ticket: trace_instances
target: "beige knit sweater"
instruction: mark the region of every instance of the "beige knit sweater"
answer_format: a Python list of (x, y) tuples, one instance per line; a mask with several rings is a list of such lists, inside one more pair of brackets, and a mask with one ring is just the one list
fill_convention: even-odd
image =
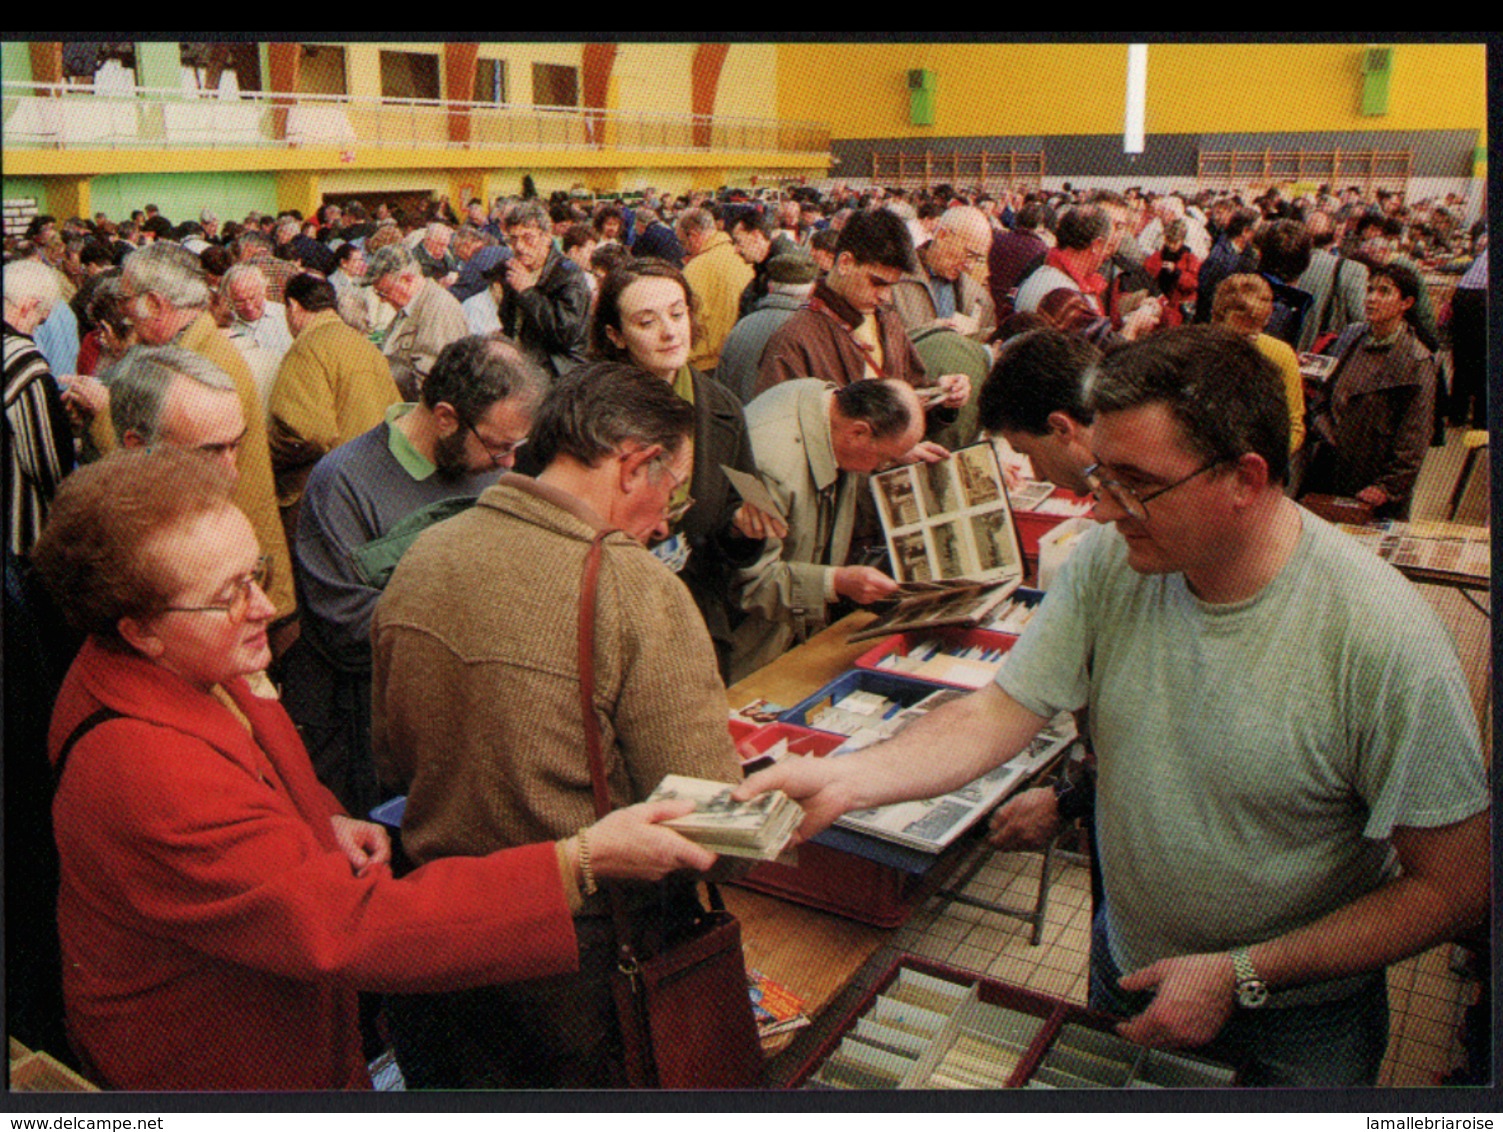
[[(568, 836), (595, 820), (579, 699), (578, 598), (584, 559), (600, 520), (577, 499), (525, 477), (508, 475), (482, 495), (474, 508), (425, 532), (404, 556), (374, 613), (374, 751), (383, 780), (408, 792), (403, 848), (417, 862)], [(710, 638), (687, 590), (650, 552), (622, 532), (605, 541), (597, 600), (595, 710), (600, 722), (611, 795), (617, 806), (643, 800), (669, 772), (736, 782), (740, 771), (726, 727), (727, 705)]]

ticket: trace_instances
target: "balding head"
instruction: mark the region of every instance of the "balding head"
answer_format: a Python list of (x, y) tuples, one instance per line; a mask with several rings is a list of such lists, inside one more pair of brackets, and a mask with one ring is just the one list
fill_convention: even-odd
[(958, 279), (969, 265), (985, 263), (991, 246), (992, 230), (990, 223), (979, 209), (971, 206), (955, 206), (943, 213), (936, 224), (933, 240), (926, 246), (925, 264), (931, 275), (951, 281)]
[(832, 397), (829, 410), (832, 444), (837, 464), (842, 470), (869, 474), (895, 463), (923, 439), (925, 420), (922, 406), (914, 389), (905, 382), (892, 380), (854, 382), (836, 390)]

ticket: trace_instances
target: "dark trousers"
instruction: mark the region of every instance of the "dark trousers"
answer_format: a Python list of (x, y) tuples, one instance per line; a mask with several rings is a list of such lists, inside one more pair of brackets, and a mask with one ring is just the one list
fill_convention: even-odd
[(345, 671), (331, 664), (315, 649), (306, 633), (298, 638), (279, 661), (277, 676), (282, 686), (282, 704), (298, 728), (319, 781), (332, 791), (351, 816), (366, 820), (371, 809), (393, 795), (378, 785), (371, 747), (371, 671)]

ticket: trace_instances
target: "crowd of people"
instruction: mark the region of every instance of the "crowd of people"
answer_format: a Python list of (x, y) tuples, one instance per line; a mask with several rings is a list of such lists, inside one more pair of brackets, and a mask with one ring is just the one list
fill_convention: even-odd
[[(1351, 497), (1376, 518), (1406, 516), (1424, 452), (1445, 425), (1485, 419), (1486, 230), (1461, 226), (1464, 204), (1322, 189), (1298, 196), (1060, 189), (1006, 192), (835, 187), (593, 199), (581, 191), (400, 211), (357, 204), (173, 224), (150, 204), (127, 220), (37, 217), (4, 244), (8, 678), (8, 816), (25, 855), (6, 870), (14, 1032), (73, 1057), (101, 1085), (131, 1089), (362, 1088), (379, 1008), (410, 1087), (614, 1087), (627, 1080), (609, 985), (617, 942), (600, 881), (621, 886), (642, 949), (680, 933), (700, 912), (694, 882), (727, 866), (660, 823), (683, 807), (643, 802), (666, 773), (740, 782), (723, 692), (844, 612), (895, 593), (866, 489), (870, 474), (991, 436), (1025, 473), (1095, 497), (1098, 519), (997, 683), (858, 758), (783, 763), (741, 788), (781, 787), (807, 807), (806, 836), (848, 809), (945, 791), (1009, 759), (1055, 711), (1090, 707), (1103, 890), (1092, 948), (1093, 998), (1148, 1044), (1208, 1045), (1257, 1083), (1372, 1084), (1387, 1036), (1382, 967), (1465, 928), (1486, 901), (1486, 792), (1475, 719), (1445, 631), (1399, 579), (1295, 501)], [(1062, 816), (1047, 790), (1026, 793), (993, 819), (997, 845), (1035, 844)], [(593, 704), (580, 706), (580, 571), (600, 547)], [(587, 710), (603, 733), (611, 814), (600, 818), (584, 753)], [(1420, 271), (1459, 274), (1454, 300), (1434, 310)], [(399, 850), (368, 813), (405, 795)], [(735, 475), (761, 476), (776, 512), (741, 497)], [(1330, 375), (1307, 384), (1298, 354), (1328, 353)], [(1270, 1011), (1241, 996), (1252, 982), (1274, 991)], [(1453, 355), (1448, 389), (1436, 359), (1445, 338)]]

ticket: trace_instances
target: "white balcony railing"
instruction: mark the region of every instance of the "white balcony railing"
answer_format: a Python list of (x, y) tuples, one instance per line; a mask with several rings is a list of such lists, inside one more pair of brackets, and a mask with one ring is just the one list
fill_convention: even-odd
[(4, 147), (25, 149), (282, 148), (329, 145), (348, 150), (429, 148), (474, 149), (557, 149), (674, 152), (828, 152), (830, 132), (825, 124), (746, 118), (346, 96), (136, 88), (108, 92), (68, 85), (7, 81), (3, 83)]

